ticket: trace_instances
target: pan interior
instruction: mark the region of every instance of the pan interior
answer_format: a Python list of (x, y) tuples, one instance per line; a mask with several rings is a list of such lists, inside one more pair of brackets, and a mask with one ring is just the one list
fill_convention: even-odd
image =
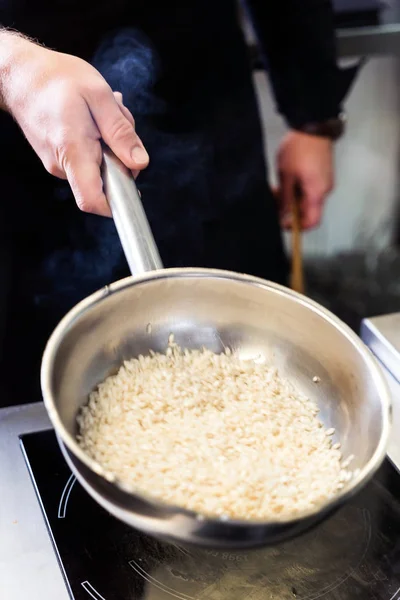
[[(165, 351), (171, 332), (181, 347), (192, 349), (206, 347), (218, 353), (229, 347), (243, 357), (274, 362), (282, 376), (290, 380), (297, 389), (317, 402), (321, 411), (320, 415), (326, 426), (336, 428), (335, 440), (341, 442), (344, 457), (354, 453), (353, 467), (362, 469), (372, 457), (380, 441), (386, 417), (374, 376), (359, 344), (336, 320), (306, 301), (282, 288), (239, 276), (176, 271), (172, 274), (126, 280), (109, 293), (88, 303), (65, 320), (58, 332), (57, 342), (53, 344), (50, 371), (49, 390), (55, 411), (69, 434), (76, 435), (76, 415), (92, 390), (110, 374), (115, 372), (124, 360), (153, 351)], [(318, 384), (312, 380), (315, 376), (319, 378)]]

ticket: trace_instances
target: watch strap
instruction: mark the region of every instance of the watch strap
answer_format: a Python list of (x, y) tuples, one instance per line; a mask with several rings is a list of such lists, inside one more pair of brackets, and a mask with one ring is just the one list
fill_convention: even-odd
[(346, 115), (342, 113), (336, 117), (324, 121), (311, 123), (307, 123), (299, 127), (296, 127), (297, 130), (307, 134), (321, 137), (325, 137), (335, 141), (341, 137), (344, 134), (346, 126)]

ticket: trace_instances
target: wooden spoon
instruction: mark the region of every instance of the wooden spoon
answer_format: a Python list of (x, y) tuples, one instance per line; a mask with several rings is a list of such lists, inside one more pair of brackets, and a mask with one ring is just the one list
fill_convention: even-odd
[(295, 189), (293, 197), (292, 208), (292, 249), (291, 272), (290, 285), (293, 290), (302, 294), (305, 294), (304, 271), (303, 267), (302, 244), (302, 239), (301, 216), (300, 208), (301, 190)]

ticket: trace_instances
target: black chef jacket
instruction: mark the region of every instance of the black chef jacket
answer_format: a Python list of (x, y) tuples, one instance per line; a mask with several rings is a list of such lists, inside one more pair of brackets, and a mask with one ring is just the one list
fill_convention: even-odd
[[(165, 266), (203, 266), (243, 271), (284, 283), (288, 272), (274, 202), (267, 182), (260, 125), (247, 53), (234, 0), (112, 0), (0, 0), (0, 24), (20, 31), (57, 50), (72, 53), (94, 63), (115, 90), (122, 91), (125, 102), (135, 116), (137, 128), (151, 156), (150, 167), (138, 178), (144, 203)], [(8, 114), (0, 114), (1, 163), (0, 168), (0, 400), (3, 404), (38, 400), (39, 363), (45, 341), (55, 324), (72, 305), (101, 286), (127, 274), (127, 268), (112, 221), (77, 211), (68, 184), (48, 175)], [(324, 0), (248, 0), (247, 7), (257, 26), (280, 110), (292, 126), (337, 115), (348, 82), (336, 66), (330, 4)]]

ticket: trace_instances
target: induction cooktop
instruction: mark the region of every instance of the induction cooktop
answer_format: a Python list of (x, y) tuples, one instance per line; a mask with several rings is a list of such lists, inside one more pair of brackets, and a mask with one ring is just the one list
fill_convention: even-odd
[(189, 548), (163, 543), (142, 534), (115, 519), (94, 502), (81, 487), (69, 470), (60, 452), (54, 432), (50, 430), (20, 436), (21, 446), (69, 593), (73, 600), (197, 600), (358, 600), (400, 600), (400, 475), (388, 460), (368, 486), (354, 499), (328, 520), (303, 536), (284, 544), (260, 550), (241, 552), (226, 552)]

